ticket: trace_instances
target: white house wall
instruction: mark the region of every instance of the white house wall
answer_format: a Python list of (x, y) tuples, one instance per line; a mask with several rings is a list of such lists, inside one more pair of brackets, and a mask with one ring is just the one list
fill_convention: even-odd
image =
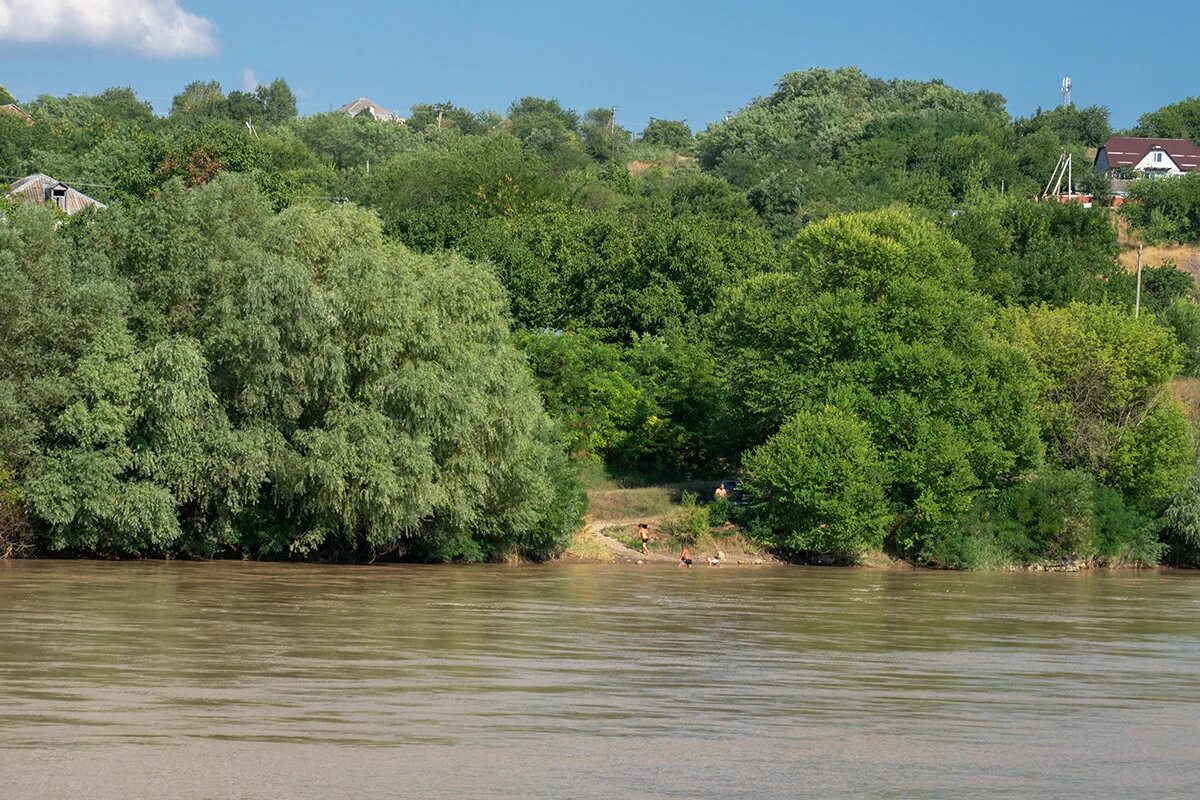
[[(1166, 151), (1159, 149), (1153, 149), (1135, 166), (1135, 170), (1148, 170), (1170, 175), (1181, 175), (1182, 171)], [(1161, 161), (1155, 161), (1156, 154), (1161, 154)]]

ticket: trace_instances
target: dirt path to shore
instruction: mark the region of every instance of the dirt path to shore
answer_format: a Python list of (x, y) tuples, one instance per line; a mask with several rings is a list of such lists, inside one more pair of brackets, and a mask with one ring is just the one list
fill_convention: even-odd
[[(653, 522), (649, 554), (644, 554), (605, 532), (617, 527), (626, 528), (631, 538), (636, 534), (636, 521), (590, 521), (576, 538), (561, 560), (579, 562), (604, 563), (655, 563), (674, 564), (678, 562), (682, 544), (663, 534)], [(693, 553), (694, 563), (698, 566), (708, 566), (708, 559), (720, 551), (726, 555), (723, 564), (757, 565), (779, 563), (776, 559), (757, 548), (736, 528), (721, 529), (689, 546)]]

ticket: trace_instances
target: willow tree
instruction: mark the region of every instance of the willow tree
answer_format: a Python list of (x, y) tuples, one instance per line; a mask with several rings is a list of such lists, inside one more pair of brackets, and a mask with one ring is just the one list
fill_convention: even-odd
[[(364, 558), (394, 551), (414, 557), (482, 559), (519, 551), (538, 557), (559, 548), (578, 520), (580, 502), (523, 359), (510, 340), (505, 297), (491, 271), (453, 256), (420, 256), (384, 242), (376, 216), (358, 208), (296, 209), (275, 216), (248, 179), (224, 176), (197, 190), (171, 185), (152, 203), (51, 232), (68, 265), (100, 260), (108, 299), (99, 318), (33, 320), (11, 343), (28, 360), (56, 364), (56, 393), (41, 395), (43, 425), (30, 427), (17, 467), (29, 509), (41, 522), (48, 547), (84, 552), (177, 553)], [(54, 290), (69, 299), (96, 281), (95, 270), (70, 268)], [(22, 387), (28, 377), (8, 372), (0, 379)]]

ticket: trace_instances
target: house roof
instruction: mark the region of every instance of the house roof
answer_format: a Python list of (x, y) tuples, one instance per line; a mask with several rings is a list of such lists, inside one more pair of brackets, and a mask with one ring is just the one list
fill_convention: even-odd
[(45, 174), (37, 173), (14, 182), (5, 196), (28, 203), (43, 204), (49, 201), (51, 189), (60, 187), (65, 190), (62, 209), (70, 215), (89, 207), (104, 209), (105, 205)]
[(25, 120), (27, 124), (31, 126), (35, 124), (34, 118), (14, 103), (0, 105), (0, 113), (6, 113), (18, 116)]
[(365, 97), (361, 97), (341, 107), (336, 111), (352, 116), (356, 116), (365, 111), (370, 113), (373, 118), (384, 121), (402, 121), (402, 118), (371, 100)]
[(1101, 149), (1105, 152), (1110, 166), (1136, 166), (1147, 154), (1156, 149), (1162, 149), (1174, 161), (1181, 171), (1188, 172), (1200, 169), (1200, 146), (1186, 139), (1141, 138), (1127, 137), (1111, 137)]

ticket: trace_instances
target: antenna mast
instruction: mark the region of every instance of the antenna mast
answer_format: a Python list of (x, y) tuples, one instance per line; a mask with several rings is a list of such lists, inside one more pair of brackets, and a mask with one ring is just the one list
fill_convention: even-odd
[(1072, 101), (1071, 96), (1072, 82), (1070, 77), (1066, 77), (1062, 80), (1063, 106), (1072, 106)]

